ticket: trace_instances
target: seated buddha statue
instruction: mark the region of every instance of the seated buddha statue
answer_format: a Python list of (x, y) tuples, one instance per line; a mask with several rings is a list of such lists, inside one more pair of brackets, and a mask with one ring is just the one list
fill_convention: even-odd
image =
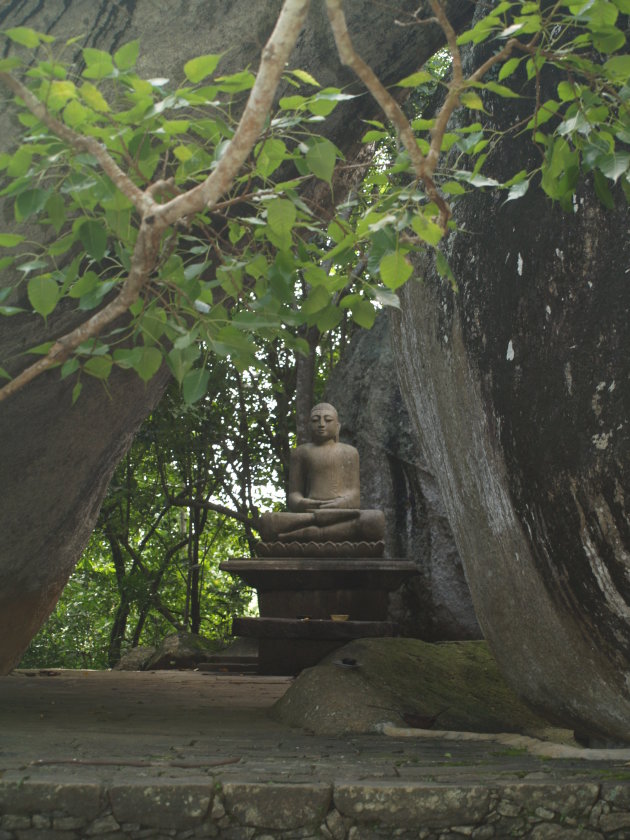
[[(289, 475), (288, 511), (262, 514), (259, 530), (264, 544), (273, 543), (277, 550), (279, 543), (324, 543), (377, 544), (376, 552), (382, 554), (385, 519), (382, 510), (360, 510), (359, 454), (353, 446), (339, 442), (340, 425), (337, 413), (332, 405), (323, 402), (312, 409), (310, 417), (312, 442), (298, 446), (291, 453)], [(350, 545), (347, 553), (353, 553)]]

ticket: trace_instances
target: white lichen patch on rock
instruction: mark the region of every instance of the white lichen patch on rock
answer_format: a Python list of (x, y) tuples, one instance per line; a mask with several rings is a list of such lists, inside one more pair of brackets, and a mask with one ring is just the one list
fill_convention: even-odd
[(607, 449), (609, 442), (613, 435), (613, 431), (609, 432), (593, 435), (591, 438), (592, 442), (596, 449), (601, 450)]

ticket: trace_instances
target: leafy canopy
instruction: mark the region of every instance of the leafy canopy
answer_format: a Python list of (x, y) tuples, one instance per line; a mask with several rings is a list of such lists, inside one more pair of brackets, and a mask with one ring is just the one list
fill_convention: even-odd
[[(318, 180), (332, 190), (337, 170), (345, 165), (340, 149), (316, 131), (339, 103), (352, 97), (336, 87), (322, 88), (313, 76), (299, 68), (283, 74), (288, 90), (249, 145), (251, 150), (219, 199), (170, 219), (152, 236), (153, 217), (182, 199), (194, 198), (212, 174), (220, 171), (247, 116), (239, 103), (258, 82), (250, 70), (221, 75), (221, 55), (202, 55), (187, 62), (179, 85), (166, 78), (142, 79), (135, 70), (140, 45), (134, 40), (112, 53), (84, 47), (80, 75), (61, 57), (74, 41), (59, 46), (51, 36), (21, 26), (4, 32), (19, 54), (0, 60), (0, 80), (16, 94), (15, 104), (24, 132), (16, 151), (0, 154), (4, 199), (12, 203), (16, 225), (37, 223), (44, 229), (44, 244), (12, 230), (0, 235), (0, 268), (13, 280), (0, 291), (0, 316), (32, 315), (46, 322), (71, 308), (84, 330), (30, 349), (43, 358), (29, 367), (36, 374), (48, 367), (58, 367), (62, 378), (73, 377), (76, 400), (85, 374), (106, 381), (114, 367), (132, 369), (148, 382), (166, 362), (189, 404), (199, 400), (207, 388), (212, 357), (229, 357), (241, 371), (262, 364), (257, 340), (281, 340), (298, 352), (308, 350), (299, 333), (312, 326), (322, 333), (337, 326), (347, 311), (359, 326), (371, 327), (377, 307), (397, 304), (396, 290), (414, 274), (409, 257), (417, 250), (435, 249), (438, 270), (455, 283), (440, 246), (451, 228), (451, 204), (471, 189), (502, 188), (508, 201), (521, 197), (536, 178), (549, 197), (569, 208), (580, 173), (592, 173), (598, 195), (607, 208), (614, 205), (612, 188), (618, 183), (630, 197), (630, 85), (624, 22), (630, 0), (572, 0), (548, 6), (537, 2), (500, 2), (457, 38), (438, 0), (429, 2), (443, 29), (453, 64), (443, 105), (435, 117), (406, 118), (389, 92), (371, 78), (352, 49), (343, 56), (384, 109), (386, 120), (371, 120), (362, 140), (376, 148), (391, 141), (393, 125), (401, 143), (369, 171), (360, 191), (343, 197), (331, 221), (304, 189)], [(484, 160), (500, 139), (483, 122), (488, 101), (531, 97), (531, 119), (517, 130), (529, 132), (542, 154), (539, 167), (518, 172), (502, 185), (483, 174)], [(490, 56), (466, 78), (462, 71), (460, 45), (489, 43)], [(554, 98), (540, 101), (541, 80), (550, 67), (563, 72)], [(397, 82), (404, 89), (435, 83), (435, 74), (424, 68)], [(328, 2), (335, 38), (345, 23)], [(450, 115), (457, 110), (469, 116), (450, 129)], [(0, 390), (0, 398), (21, 385), (17, 378)], [(127, 312), (123, 327), (112, 315)]]

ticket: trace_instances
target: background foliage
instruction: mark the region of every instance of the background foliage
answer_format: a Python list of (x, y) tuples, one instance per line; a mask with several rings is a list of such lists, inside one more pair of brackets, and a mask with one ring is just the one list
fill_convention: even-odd
[[(404, 115), (391, 95), (357, 71), (387, 115), (367, 122), (363, 140), (372, 162), (356, 169), (320, 131), (329, 113), (351, 96), (339, 88), (322, 88), (313, 76), (297, 68), (284, 73), (287, 90), (222, 200), (167, 227), (147, 283), (129, 307), (127, 319), (93, 333), (55, 361), (52, 340), (29, 349), (74, 382), (73, 399), (78, 401), (85, 375), (106, 382), (114, 365), (133, 370), (146, 382), (166, 363), (176, 382), (116, 472), (92, 541), (51, 622), (35, 641), (23, 663), (112, 665), (127, 646), (157, 640), (171, 627), (225, 637), (230, 613), (244, 609), (250, 594), (221, 579), (216, 558), (251, 550), (259, 507), (271, 504), (285, 484), (293, 414), (303, 417), (354, 326), (370, 328), (380, 307), (398, 305), (396, 290), (413, 275), (412, 253), (430, 249), (442, 276), (456, 286), (442, 247), (451, 229), (451, 204), (472, 189), (501, 189), (506, 200), (517, 200), (534, 183), (569, 210), (580, 175), (592, 176), (601, 203), (612, 208), (615, 184), (630, 198), (630, 57), (627, 53), (628, 0), (499, 3), (477, 15), (473, 27), (455, 37), (437, 0), (429, 4), (442, 25), (448, 48), (417, 72), (398, 82), (398, 89), (413, 91)], [(257, 79), (249, 70), (221, 76), (219, 55), (200, 56), (186, 63), (182, 80), (142, 79), (134, 72), (140, 44), (131, 41), (113, 53), (83, 48), (79, 68), (65, 57), (77, 49), (74, 39), (59, 45), (51, 37), (20, 26), (4, 33), (18, 53), (0, 61), (0, 79), (17, 93), (15, 104), (24, 132), (17, 150), (0, 154), (4, 198), (11, 203), (16, 226), (37, 224), (45, 235), (35, 239), (13, 230), (0, 234), (0, 269), (12, 280), (0, 292), (0, 317), (36, 317), (46, 326), (53, 316), (72, 312), (86, 323), (123, 289), (133, 268), (144, 219), (111, 170), (104, 169), (98, 144), (134, 187), (162, 205), (203, 183), (221, 163), (237, 131), (244, 100)], [(491, 109), (515, 97), (531, 101), (531, 118), (510, 131), (531, 134), (538, 164), (512, 174), (502, 185), (482, 173), (487, 154), (511, 137), (494, 132)], [(464, 76), (459, 46), (486, 44), (487, 59)], [(552, 98), (540, 96), (549, 67), (563, 74)], [(11, 384), (16, 360), (1, 360), (0, 375)], [(438, 87), (436, 116), (422, 111)], [(421, 25), (418, 12), (402, 25)]]

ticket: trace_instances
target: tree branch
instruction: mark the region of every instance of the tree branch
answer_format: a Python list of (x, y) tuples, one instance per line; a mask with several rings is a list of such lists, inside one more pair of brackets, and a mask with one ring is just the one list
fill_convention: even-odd
[(444, 11), (439, 0), (428, 0), (438, 22), (444, 33), (452, 60), (453, 75), (452, 80), (448, 85), (448, 92), (445, 100), (437, 115), (431, 134), (430, 150), (427, 156), (427, 164), (432, 175), (434, 173), (438, 163), (443, 139), (448, 123), (453, 112), (460, 105), (460, 97), (464, 84), (461, 56), (457, 42), (457, 36)]
[(11, 396), (41, 374), (66, 360), (77, 347), (89, 338), (99, 335), (107, 325), (128, 311), (129, 306), (136, 301), (155, 267), (162, 235), (167, 228), (181, 219), (215, 204), (228, 189), (261, 133), (286, 63), (304, 23), (311, 0), (285, 0), (274, 29), (263, 51), (258, 74), (239, 124), (223, 156), (214, 170), (203, 183), (161, 205), (154, 202), (153, 193), (163, 189), (163, 181), (143, 191), (122, 171), (100, 143), (94, 139), (78, 134), (51, 115), (43, 104), (20, 82), (9, 73), (0, 73), (0, 80), (23, 100), (28, 108), (58, 136), (76, 150), (88, 151), (96, 157), (103, 169), (122, 192), (129, 197), (140, 212), (141, 224), (132, 258), (130, 273), (115, 299), (74, 330), (56, 340), (47, 355), (28, 367), (0, 389), (0, 401)]
[[(343, 64), (351, 68), (362, 81), (383, 110), (388, 119), (393, 123), (408, 154), (417, 177), (424, 183), (427, 194), (431, 200), (435, 202), (439, 210), (439, 223), (444, 231), (451, 214), (450, 206), (439, 193), (433, 179), (433, 175), (437, 162), (427, 160), (420, 150), (413, 130), (407, 118), (399, 105), (369, 66), (355, 51), (348, 31), (345, 17), (342, 7), (342, 0), (326, 0), (326, 7), (328, 16), (340, 59)], [(440, 146), (446, 125), (438, 136), (436, 132), (435, 140)]]
[(200, 185), (160, 206), (158, 212), (160, 218), (168, 225), (183, 217), (214, 206), (230, 186), (264, 128), (265, 122), (273, 102), (274, 95), (286, 65), (305, 20), (311, 0), (285, 0), (273, 31), (262, 52), (261, 63), (244, 111), (233, 137), (215, 169)]
[(77, 152), (87, 152), (93, 155), (98, 161), (101, 167), (120, 191), (130, 200), (142, 215), (153, 207), (154, 202), (150, 194), (143, 192), (118, 165), (103, 145), (94, 138), (79, 134), (52, 115), (41, 101), (16, 78), (12, 74), (5, 72), (0, 72), (0, 82), (10, 89), (22, 100), (30, 111), (55, 134)]
[(87, 340), (101, 333), (105, 327), (126, 313), (131, 305), (136, 301), (153, 268), (159, 248), (160, 232), (146, 220), (142, 221), (132, 257), (130, 271), (118, 295), (101, 310), (70, 332), (56, 340), (46, 355), (28, 367), (0, 389), (0, 402), (20, 390), (39, 375), (65, 361), (75, 349)]
[(182, 507), (196, 508), (215, 512), (234, 519), (242, 523), (247, 523), (250, 521), (246, 513), (239, 513), (237, 510), (231, 509), (221, 504), (205, 500), (191, 500), (181, 504)]

